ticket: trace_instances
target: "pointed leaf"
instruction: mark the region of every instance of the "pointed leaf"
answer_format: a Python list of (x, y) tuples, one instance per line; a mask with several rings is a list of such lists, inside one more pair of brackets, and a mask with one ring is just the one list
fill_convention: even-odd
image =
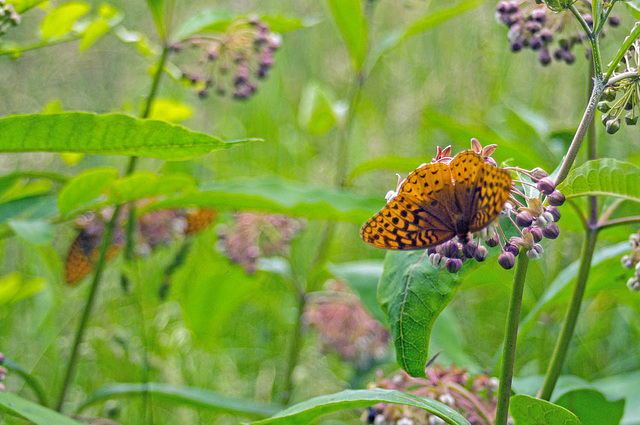
[(326, 133), (334, 127), (337, 121), (337, 117), (333, 109), (329, 94), (318, 85), (314, 83), (310, 83), (305, 88), (301, 97), (299, 109), (299, 114), (298, 119), (301, 126), (309, 131), (313, 135), (321, 135)]
[(589, 161), (570, 172), (566, 179), (558, 188), (567, 198), (571, 198), (590, 195), (599, 196), (608, 196), (620, 198), (636, 202), (640, 202), (640, 167), (630, 163), (624, 162), (609, 158)]
[(579, 419), (572, 413), (564, 408), (543, 400), (525, 395), (516, 395), (511, 398), (510, 402), (509, 411), (515, 422), (515, 425), (582, 425)]
[(397, 391), (376, 388), (369, 390), (348, 390), (333, 394), (317, 397), (292, 406), (268, 419), (252, 423), (252, 425), (306, 425), (322, 415), (348, 409), (368, 407), (380, 403), (388, 403), (413, 406), (423, 409), (442, 419), (448, 424), (469, 425), (468, 421), (461, 415), (446, 405), (435, 400), (427, 398), (423, 398)]
[(429, 359), (428, 351), (430, 334), (434, 323), (438, 316), (451, 300), (457, 289), (460, 282), (457, 275), (433, 268), (426, 257), (421, 259), (424, 251), (389, 251), (385, 259), (384, 271), (378, 289), (378, 300), (384, 311), (386, 311), (394, 338), (397, 360), (400, 366), (413, 377), (425, 377), (425, 365)]
[(104, 386), (96, 391), (80, 405), (75, 413), (79, 413), (91, 405), (110, 399), (123, 397), (128, 399), (133, 395), (152, 394), (154, 400), (159, 400), (199, 408), (209, 409), (243, 416), (258, 417), (265, 417), (271, 415), (280, 410), (280, 406), (266, 404), (248, 400), (230, 398), (215, 392), (198, 388), (176, 386), (158, 383), (124, 383)]
[(164, 39), (166, 35), (165, 26), (165, 0), (147, 0), (147, 4), (151, 12), (159, 34)]
[(58, 195), (58, 206), (60, 213), (64, 216), (81, 207), (105, 193), (105, 192), (118, 177), (118, 171), (113, 168), (105, 168), (96, 168), (90, 169), (81, 173), (67, 183), (60, 191)]
[(62, 36), (71, 31), (74, 23), (81, 17), (90, 11), (90, 6), (84, 2), (68, 2), (59, 6), (51, 12), (42, 20), (41, 27), (42, 36), (44, 40)]
[(327, 0), (330, 8), (335, 20), (346, 43), (351, 57), (354, 63), (356, 70), (360, 70), (365, 60), (367, 45), (367, 23), (364, 17), (360, 0)]
[(225, 142), (215, 137), (190, 131), (184, 127), (153, 120), (143, 120), (120, 114), (111, 114), (99, 115), (82, 112), (66, 112), (58, 114), (37, 114), (8, 116), (0, 119), (0, 152), (32, 152), (36, 151), (55, 152), (70, 152), (96, 154), (142, 156), (170, 160), (183, 160), (206, 154), (215, 150), (227, 148), (258, 139), (247, 139), (231, 142)]
[(44, 220), (9, 220), (8, 225), (17, 236), (29, 243), (36, 245), (48, 245), (53, 241), (54, 231), (53, 225), (49, 222)]
[(225, 181), (207, 186), (202, 191), (178, 196), (152, 204), (141, 212), (152, 210), (169, 208), (208, 207), (219, 209), (252, 210), (284, 214), (315, 219), (353, 222), (358, 224), (362, 224), (384, 205), (384, 200), (379, 197), (371, 197), (353, 192), (322, 189), (283, 180), (263, 178), (259, 180), (245, 180)]
[(81, 425), (83, 424), (59, 413), (19, 397), (9, 392), (0, 391), (0, 409), (28, 420), (37, 425)]

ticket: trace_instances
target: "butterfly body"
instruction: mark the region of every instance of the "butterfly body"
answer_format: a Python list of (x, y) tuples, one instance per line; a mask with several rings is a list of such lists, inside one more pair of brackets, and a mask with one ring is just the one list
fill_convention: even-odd
[(511, 186), (511, 178), (508, 172), (486, 163), (484, 159), (471, 150), (456, 155), (449, 164), (439, 163), (425, 164), (411, 173), (400, 186), (396, 196), (391, 199), (383, 209), (363, 225), (360, 234), (364, 241), (374, 246), (387, 249), (402, 250), (423, 249), (438, 245), (457, 236), (461, 242), (466, 243), (469, 239), (469, 232), (477, 232), (492, 222), (499, 214), (508, 198)]

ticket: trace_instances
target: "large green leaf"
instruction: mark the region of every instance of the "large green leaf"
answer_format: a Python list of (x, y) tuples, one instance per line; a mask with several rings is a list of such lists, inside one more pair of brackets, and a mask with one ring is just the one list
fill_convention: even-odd
[(640, 202), (640, 167), (627, 162), (623, 162), (609, 158), (587, 161), (586, 163), (575, 169), (570, 172), (566, 179), (558, 188), (568, 198), (572, 198), (590, 195), (597, 196), (609, 196), (629, 200), (636, 202)]
[(607, 400), (603, 394), (596, 390), (592, 389), (580, 389), (567, 392), (555, 400), (555, 404), (564, 407), (572, 412), (579, 418), (583, 425), (619, 425), (625, 409), (625, 400), (621, 399), (614, 401)]
[(515, 422), (515, 425), (581, 425), (580, 420), (572, 413), (568, 410), (564, 408), (543, 400), (525, 395), (516, 395), (511, 398), (510, 402), (509, 411)]
[(287, 408), (271, 418), (252, 423), (252, 425), (306, 425), (322, 415), (347, 409), (368, 407), (378, 403), (389, 403), (412, 406), (424, 409), (444, 420), (447, 424), (468, 425), (469, 423), (464, 417), (443, 403), (427, 398), (423, 398), (397, 391), (382, 389), (373, 389), (369, 390), (348, 390), (338, 393), (314, 398)]
[(332, 13), (336, 22), (345, 41), (356, 70), (360, 70), (365, 60), (367, 48), (367, 23), (364, 17), (360, 0), (327, 0)]
[(264, 178), (259, 180), (245, 180), (225, 181), (210, 185), (200, 192), (186, 194), (152, 204), (145, 210), (172, 208), (197, 207), (208, 207), (220, 209), (252, 210), (291, 215), (314, 219), (341, 221), (346, 221), (362, 224), (383, 206), (384, 200), (379, 197), (372, 197), (350, 192), (315, 188), (305, 185), (288, 181)]
[(266, 417), (279, 411), (282, 407), (258, 402), (227, 397), (215, 392), (198, 388), (176, 386), (158, 383), (129, 383), (125, 384), (115, 384), (104, 386), (96, 391), (78, 407), (77, 413), (96, 403), (115, 398), (129, 398), (134, 395), (142, 395), (147, 394), (152, 396), (154, 400), (200, 408), (209, 409), (249, 417)]
[(225, 142), (215, 137), (190, 131), (184, 127), (160, 121), (138, 119), (122, 114), (111, 114), (99, 115), (82, 112), (67, 112), (56, 114), (37, 114), (8, 116), (0, 119), (0, 152), (31, 152), (35, 151), (58, 152), (72, 152), (93, 154), (143, 156), (171, 160), (183, 160), (203, 155), (215, 150), (227, 148), (256, 139), (248, 139), (231, 142)]
[(60, 191), (58, 195), (58, 206), (60, 213), (64, 216), (88, 203), (106, 192), (106, 191), (118, 177), (118, 172), (115, 168), (100, 167), (87, 170), (81, 173), (69, 181)]
[(16, 395), (8, 392), (0, 391), (0, 409), (28, 420), (37, 425), (81, 425), (83, 424), (59, 413), (19, 397)]
[(41, 29), (43, 39), (47, 40), (55, 37), (59, 37), (64, 35), (71, 31), (75, 21), (90, 11), (90, 6), (84, 2), (68, 2), (59, 6), (52, 11), (42, 20)]
[(429, 359), (428, 351), (430, 334), (434, 323), (438, 316), (451, 300), (460, 282), (457, 275), (433, 268), (426, 258), (421, 259), (423, 251), (389, 251), (385, 259), (384, 271), (378, 289), (378, 299), (381, 306), (386, 311), (394, 338), (397, 360), (400, 366), (413, 377), (425, 377), (425, 365)]

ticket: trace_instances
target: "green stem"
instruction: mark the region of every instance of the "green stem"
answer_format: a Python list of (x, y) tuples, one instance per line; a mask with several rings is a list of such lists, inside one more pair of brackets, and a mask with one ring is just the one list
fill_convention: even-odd
[(598, 229), (602, 229), (618, 225), (635, 223), (640, 222), (640, 216), (630, 216), (632, 217), (627, 217), (616, 219), (606, 221), (599, 224), (597, 225)]
[(303, 315), (306, 304), (306, 294), (302, 289), (298, 294), (298, 300), (297, 307), (298, 315), (294, 331), (293, 339), (290, 348), (283, 394), (282, 401), (283, 405), (288, 405), (291, 399), (294, 385), (293, 378), (293, 372), (298, 362), (302, 344), (303, 332)]
[(550, 400), (553, 390), (560, 375), (571, 339), (572, 338), (585, 290), (597, 238), (598, 229), (592, 227), (586, 231), (581, 252), (581, 260), (575, 285), (561, 331), (548, 368), (543, 385), (539, 393), (539, 398), (546, 400)]
[(515, 358), (516, 346), (521, 304), (529, 258), (527, 257), (525, 248), (521, 248), (517, 261), (512, 291), (508, 311), (506, 328), (503, 346), (503, 351), (500, 374), (495, 425), (506, 425), (508, 418), (508, 411)]
[(76, 333), (65, 376), (56, 407), (57, 412), (61, 412), (69, 386), (73, 378), (78, 358), (79, 347), (84, 335), (95, 300), (102, 275), (107, 259), (107, 253), (118, 218), (120, 212), (121, 206), (117, 206), (114, 211), (112, 217), (107, 224), (104, 231), (102, 243), (98, 260), (95, 266), (95, 270), (88, 298)]

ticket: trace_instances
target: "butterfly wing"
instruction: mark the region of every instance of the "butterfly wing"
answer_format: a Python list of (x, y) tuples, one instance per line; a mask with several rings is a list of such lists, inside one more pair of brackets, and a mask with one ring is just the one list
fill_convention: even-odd
[(455, 202), (459, 207), (465, 222), (468, 223), (469, 231), (475, 232), (485, 227), (498, 216), (509, 196), (511, 184), (511, 178), (508, 172), (486, 163), (481, 156), (472, 151), (466, 151), (457, 155), (450, 163), (451, 172), (455, 182), (454, 187)]
[(84, 277), (92, 271), (93, 264), (86, 254), (82, 246), (82, 242), (78, 236), (73, 242), (66, 257), (65, 266), (65, 279), (67, 284), (72, 285), (76, 284)]
[(452, 200), (452, 182), (449, 168), (445, 164), (438, 163), (424, 165), (411, 173), (399, 188), (397, 196), (390, 200), (383, 209), (363, 225), (360, 234), (364, 241), (376, 247), (397, 250), (406, 250), (423, 249), (437, 245), (455, 236), (455, 229), (451, 222), (449, 210)]

